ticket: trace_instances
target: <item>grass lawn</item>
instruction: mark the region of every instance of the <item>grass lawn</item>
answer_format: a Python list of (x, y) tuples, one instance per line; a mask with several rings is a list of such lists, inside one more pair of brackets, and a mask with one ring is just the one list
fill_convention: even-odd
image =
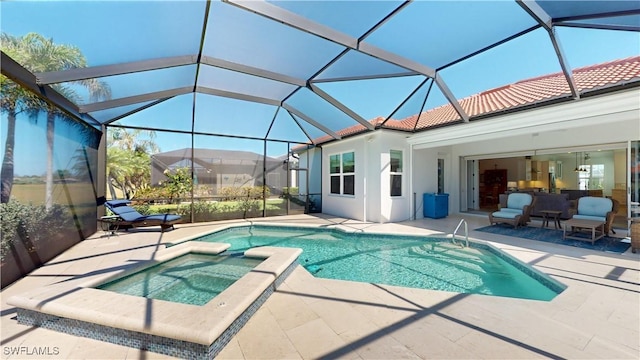
[[(54, 183), (53, 188), (53, 203), (65, 206), (71, 205), (78, 206), (82, 206), (88, 204), (95, 206), (96, 195), (91, 184), (87, 183), (67, 183), (69, 184)], [(14, 184), (12, 188), (11, 198), (26, 204), (31, 203), (35, 205), (45, 204), (45, 192), (46, 186), (43, 182), (39, 184)]]

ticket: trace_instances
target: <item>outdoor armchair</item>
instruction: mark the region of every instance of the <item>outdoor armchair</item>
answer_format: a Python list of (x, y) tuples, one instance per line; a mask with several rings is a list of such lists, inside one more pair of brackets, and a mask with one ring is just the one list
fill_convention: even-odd
[(530, 213), (534, 205), (535, 198), (528, 193), (512, 193), (508, 195), (506, 207), (502, 207), (497, 211), (489, 214), (489, 220), (491, 224), (506, 223), (513, 225), (516, 229), (520, 225), (526, 225), (529, 221), (530, 217)]
[(614, 219), (619, 207), (619, 201), (603, 197), (584, 196), (586, 197), (578, 198), (575, 213), (571, 218), (586, 220), (596, 220), (604, 222), (604, 234), (607, 235), (611, 232), (614, 232), (612, 226)]

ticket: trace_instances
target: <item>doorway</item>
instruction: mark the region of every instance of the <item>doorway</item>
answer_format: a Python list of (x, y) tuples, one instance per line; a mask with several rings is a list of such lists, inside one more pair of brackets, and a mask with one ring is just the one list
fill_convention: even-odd
[(288, 215), (309, 213), (309, 193), (308, 170), (301, 168), (291, 168), (289, 171), (289, 184), (287, 193), (284, 195), (287, 203), (287, 213)]
[[(487, 181), (495, 183), (496, 175), (502, 179), (497, 188), (498, 194), (511, 190), (554, 193), (568, 193), (573, 201), (578, 196), (601, 196), (617, 200), (621, 205), (614, 224), (618, 228), (627, 228), (626, 221), (632, 211), (626, 205), (638, 200), (637, 179), (640, 175), (634, 172), (632, 163), (639, 160), (637, 140), (627, 143), (596, 145), (574, 148), (526, 151), (515, 154), (495, 154), (484, 156), (473, 156), (464, 158), (466, 171), (460, 181), (461, 193), (468, 190), (465, 207), (461, 205), (461, 211), (474, 212), (489, 212), (495, 208), (495, 192), (487, 187)], [(503, 181), (502, 177), (506, 177), (506, 187)], [(501, 170), (506, 170), (506, 175)], [(636, 193), (632, 194), (635, 188)]]

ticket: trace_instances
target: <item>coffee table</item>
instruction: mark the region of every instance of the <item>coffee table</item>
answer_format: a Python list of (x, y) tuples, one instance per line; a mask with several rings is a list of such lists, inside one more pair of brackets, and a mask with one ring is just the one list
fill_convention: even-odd
[(539, 212), (543, 215), (543, 219), (542, 226), (540, 227), (544, 227), (548, 226), (549, 220), (549, 218), (553, 219), (554, 224), (554, 228), (557, 229), (561, 228), (560, 220), (559, 217), (562, 213), (562, 211), (552, 210), (542, 210)]
[[(563, 231), (563, 240), (568, 239), (573, 239), (585, 241), (589, 241), (593, 244), (600, 238), (604, 237), (604, 226), (605, 222), (597, 220), (573, 219), (573, 218), (564, 222)], [(591, 238), (579, 237), (574, 235), (584, 230), (591, 230)], [(569, 234), (566, 233), (569, 228)]]

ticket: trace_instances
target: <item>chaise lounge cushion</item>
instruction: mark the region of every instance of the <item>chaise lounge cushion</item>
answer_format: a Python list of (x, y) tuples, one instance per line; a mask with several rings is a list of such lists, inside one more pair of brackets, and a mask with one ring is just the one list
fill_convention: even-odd
[(120, 218), (119, 225), (130, 225), (135, 227), (146, 226), (161, 226), (162, 231), (169, 228), (173, 228), (173, 225), (181, 220), (181, 216), (173, 214), (162, 214), (142, 215), (137, 210), (127, 205), (132, 202), (129, 200), (109, 200), (104, 205)]

